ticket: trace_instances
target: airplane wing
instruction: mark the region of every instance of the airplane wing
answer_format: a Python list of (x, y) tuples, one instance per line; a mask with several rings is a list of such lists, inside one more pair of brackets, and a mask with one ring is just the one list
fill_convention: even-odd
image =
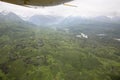
[(74, 1), (72, 0), (0, 0), (1, 1), (2, 1), (14, 4), (21, 5), (26, 5), (39, 6), (52, 6), (65, 3), (65, 2)]
[(63, 5), (65, 6), (76, 7), (78, 6), (74, 5), (65, 3)]

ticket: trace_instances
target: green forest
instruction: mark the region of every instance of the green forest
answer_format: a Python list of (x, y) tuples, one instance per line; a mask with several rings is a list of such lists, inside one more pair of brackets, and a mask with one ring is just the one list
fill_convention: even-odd
[[(28, 23), (23, 24), (22, 22), (18, 23), (14, 23), (14, 22), (10, 23), (2, 22), (1, 20), (0, 25), (0, 80), (120, 80), (120, 43), (116, 41), (108, 40), (110, 39), (99, 40), (98, 38), (94, 37), (86, 39), (84, 38), (79, 38), (75, 37), (76, 31), (72, 31), (68, 33), (63, 30), (59, 29), (56, 30), (48, 27), (40, 27), (33, 25), (27, 25)], [(78, 31), (77, 27), (75, 27)], [(73, 30), (75, 29), (70, 29)]]

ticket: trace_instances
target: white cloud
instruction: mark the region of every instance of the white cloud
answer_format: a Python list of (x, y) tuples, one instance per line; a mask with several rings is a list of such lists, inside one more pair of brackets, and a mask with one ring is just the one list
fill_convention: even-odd
[(69, 15), (78, 16), (97, 16), (101, 15), (110, 16), (120, 16), (120, 0), (75, 0), (71, 2), (69, 2), (69, 4), (78, 6), (76, 7), (64, 6), (62, 3), (62, 5), (47, 7), (40, 7), (36, 9), (32, 8), (29, 8), (21, 6), (14, 5), (5, 3), (4, 2), (0, 2), (0, 9), (1, 11), (4, 10), (15, 12), (17, 14), (25, 17), (26, 16), (30, 16), (35, 14), (50, 15), (65, 16), (71, 16)]

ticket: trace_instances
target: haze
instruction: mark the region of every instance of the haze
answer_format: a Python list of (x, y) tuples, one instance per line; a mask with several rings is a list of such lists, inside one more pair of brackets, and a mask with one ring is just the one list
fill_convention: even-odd
[(78, 7), (74, 7), (66, 6), (62, 4), (57, 6), (43, 7), (32, 8), (20, 6), (7, 3), (3, 2), (0, 2), (0, 12), (4, 11), (7, 12), (13, 12), (21, 16), (22, 17), (29, 17), (36, 14), (43, 15), (47, 15), (62, 16), (80, 16), (89, 17), (93, 16), (91, 17), (96, 16), (108, 16), (112, 17), (116, 16), (120, 16), (120, 0), (75, 0), (73, 1), (68, 3), (68, 4), (75, 5)]

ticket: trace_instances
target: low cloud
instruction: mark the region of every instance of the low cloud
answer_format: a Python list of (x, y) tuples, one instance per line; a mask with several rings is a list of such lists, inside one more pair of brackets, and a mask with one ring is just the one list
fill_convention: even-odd
[(76, 16), (83, 16), (87, 17), (92, 16), (120, 16), (120, 0), (74, 0), (74, 1), (67, 3), (69, 4), (78, 6), (76, 7), (66, 6), (62, 4), (62, 5), (47, 7), (42, 7), (32, 8), (26, 7), (10, 4), (4, 2), (0, 2), (0, 11), (7, 11), (10, 12), (8, 11), (12, 12), (11, 11), (23, 17), (27, 17), (37, 14), (44, 15), (63, 16), (71, 16), (69, 15)]

